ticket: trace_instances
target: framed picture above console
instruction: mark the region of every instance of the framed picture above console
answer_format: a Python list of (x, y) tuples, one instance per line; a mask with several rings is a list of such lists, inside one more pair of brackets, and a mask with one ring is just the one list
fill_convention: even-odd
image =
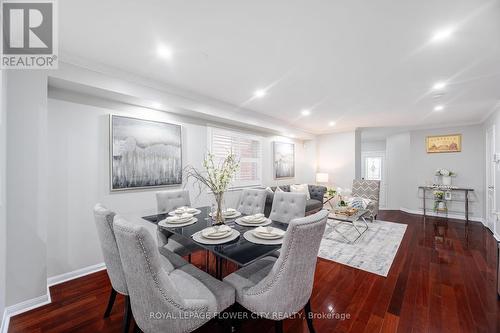
[(181, 125), (114, 115), (110, 115), (110, 185), (111, 191), (118, 191), (140, 189), (178, 185), (182, 184), (182, 146)]
[(273, 142), (273, 165), (274, 179), (295, 178), (295, 164), (294, 143)]
[(454, 134), (452, 135), (448, 135), (428, 136), (426, 139), (426, 149), (427, 153), (443, 153), (460, 152), (462, 148), (462, 134)]

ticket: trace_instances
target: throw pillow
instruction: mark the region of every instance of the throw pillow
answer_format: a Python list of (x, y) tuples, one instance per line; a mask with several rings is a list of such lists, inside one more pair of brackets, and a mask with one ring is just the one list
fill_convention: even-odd
[(274, 192), (270, 187), (266, 187), (265, 189), (267, 193), (272, 194), (274, 194)]
[(277, 186), (275, 192), (285, 192), (278, 186)]
[(348, 206), (355, 208), (362, 209), (366, 209), (371, 202), (371, 200), (369, 199), (358, 197), (353, 197), (348, 200), (347, 199)]
[(308, 200), (311, 198), (310, 195), (309, 191), (308, 186), (307, 184), (302, 184), (298, 185), (291, 185), (290, 188), (290, 192), (294, 192), (305, 193), (306, 195), (306, 199)]

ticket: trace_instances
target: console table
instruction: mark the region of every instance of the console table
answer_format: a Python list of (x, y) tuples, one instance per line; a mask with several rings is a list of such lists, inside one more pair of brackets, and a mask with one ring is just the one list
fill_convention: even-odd
[(455, 192), (464, 192), (464, 212), (466, 224), (470, 223), (469, 222), (469, 193), (474, 191), (474, 189), (468, 188), (451, 187), (443, 186), (419, 186), (419, 189), (422, 189), (423, 193), (423, 215), (425, 220), (427, 210), (426, 205), (426, 191), (441, 191), (448, 192), (446, 191)]

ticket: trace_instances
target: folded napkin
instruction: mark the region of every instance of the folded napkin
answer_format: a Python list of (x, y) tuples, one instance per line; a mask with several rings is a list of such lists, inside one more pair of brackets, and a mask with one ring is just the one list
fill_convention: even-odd
[(189, 221), (193, 216), (193, 215), (188, 213), (184, 213), (180, 215), (176, 215), (168, 217), (166, 219), (167, 222), (176, 222)]
[(223, 214), (227, 216), (233, 215), (237, 213), (237, 210), (232, 208), (227, 208), (227, 209), (223, 211)]
[(190, 213), (192, 213), (196, 212), (196, 209), (194, 208), (183, 206), (181, 207), (179, 207), (173, 211), (177, 214)]
[(202, 230), (202, 236), (209, 237), (221, 236), (222, 235), (227, 234), (233, 230), (228, 226), (226, 225), (222, 225), (220, 226), (216, 226), (207, 228)]
[(275, 228), (271, 227), (266, 227), (260, 226), (262, 227), (257, 227), (255, 230), (255, 232), (262, 234), (269, 235), (275, 235), (277, 234), (275, 230), (276, 230)]
[(260, 213), (252, 215), (250, 215), (246, 216), (242, 218), (245, 221), (260, 221), (264, 219), (264, 214)]
[(278, 228), (275, 228), (267, 226), (267, 227), (262, 226), (255, 229), (254, 230), (254, 234), (261, 235), (261, 236), (267, 238), (265, 237), (279, 238), (283, 237), (285, 233), (286, 232)]

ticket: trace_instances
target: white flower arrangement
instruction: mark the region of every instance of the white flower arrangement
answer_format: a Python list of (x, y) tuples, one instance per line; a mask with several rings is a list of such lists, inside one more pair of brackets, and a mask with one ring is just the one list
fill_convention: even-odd
[(449, 176), (451, 177), (456, 175), (455, 173), (447, 169), (437, 169), (435, 173), (436, 176), (443, 176), (447, 177)]
[(232, 180), (239, 168), (239, 160), (235, 154), (231, 152), (222, 160), (217, 163), (215, 161), (215, 156), (210, 153), (207, 154), (203, 162), (204, 171), (200, 171), (190, 165), (185, 168), (186, 178), (194, 178), (201, 194), (201, 192), (204, 185), (214, 194), (217, 205), (217, 211), (215, 217), (217, 224), (222, 224), (224, 221), (222, 210), (223, 196), (229, 187)]

